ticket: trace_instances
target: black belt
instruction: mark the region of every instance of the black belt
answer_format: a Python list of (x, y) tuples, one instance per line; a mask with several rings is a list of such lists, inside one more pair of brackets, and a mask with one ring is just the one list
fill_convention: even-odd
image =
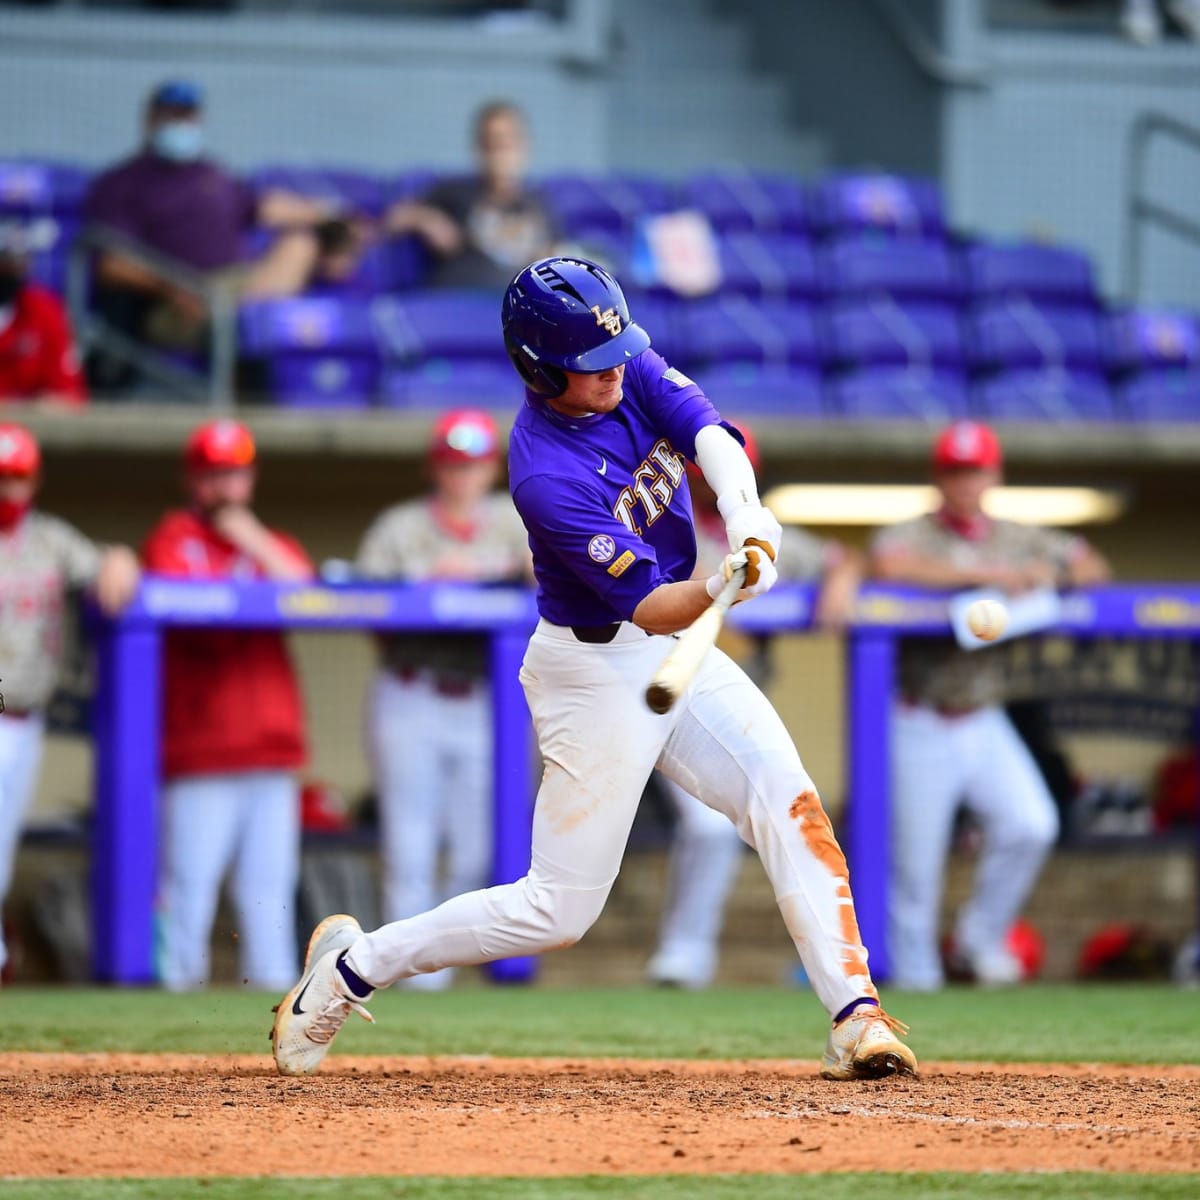
[(597, 626), (571, 626), (571, 631), (578, 641), (590, 644), (608, 644), (614, 640), (621, 626), (620, 621), (612, 624)]

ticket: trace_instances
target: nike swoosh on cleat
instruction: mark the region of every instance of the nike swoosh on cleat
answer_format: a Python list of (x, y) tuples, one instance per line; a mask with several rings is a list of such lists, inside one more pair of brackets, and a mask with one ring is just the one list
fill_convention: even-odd
[(303, 1015), (304, 1011), (300, 1006), (301, 1001), (312, 981), (311, 976), (301, 990), (293, 1003), (292, 1010), (295, 1015)]
[(607, 471), (607, 464), (606, 460), (602, 455), (601, 464), (596, 470), (600, 475), (605, 476)]

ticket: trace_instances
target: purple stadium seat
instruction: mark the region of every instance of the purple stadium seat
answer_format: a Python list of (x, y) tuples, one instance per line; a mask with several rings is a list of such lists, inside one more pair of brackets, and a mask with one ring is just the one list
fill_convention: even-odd
[(1135, 377), (1124, 384), (1119, 391), (1119, 401), (1126, 414), (1135, 421), (1172, 423), (1200, 421), (1200, 370), (1194, 368), (1190, 370), (1155, 371)]
[(869, 230), (915, 236), (939, 236), (945, 234), (946, 224), (943, 201), (939, 185), (934, 180), (883, 174), (831, 176), (817, 184), (813, 194), (813, 212), (816, 224), (826, 234)]
[(364, 407), (370, 403), (378, 384), (379, 352), (369, 305), (363, 300), (301, 297), (292, 299), (261, 301), (245, 306), (238, 315), (241, 354), (265, 361), (272, 394), (278, 403), (290, 406)]
[(389, 205), (402, 200), (414, 200), (419, 198), (441, 179), (446, 177), (448, 173), (430, 168), (412, 168), (383, 181), (385, 204)]
[(1003, 245), (979, 242), (965, 251), (965, 269), (971, 293), (977, 298), (1024, 296), (1041, 303), (1087, 307), (1098, 307), (1099, 301), (1091, 260), (1084, 254), (1069, 248), (1031, 243)]
[(679, 317), (691, 364), (745, 362), (768, 364), (805, 364), (818, 367), (826, 355), (818, 321), (812, 307), (777, 301), (752, 301), (743, 296), (729, 295), (718, 299), (707, 299), (679, 307)]
[(380, 404), (389, 407), (441, 410), (459, 407), (497, 408), (515, 413), (523, 401), (524, 390), (516, 373), (507, 361), (433, 359), (417, 366), (385, 368), (380, 389)]
[(827, 312), (831, 359), (847, 367), (890, 366), (906, 365), (927, 368), (938, 367), (961, 370), (965, 362), (965, 348), (957, 310), (947, 305), (933, 304), (909, 304), (901, 306), (888, 297), (864, 301), (849, 301), (830, 306)]
[(48, 164), (15, 160), (1, 160), (0, 165), (0, 213), (26, 216), (51, 212), (53, 205), (53, 185), (52, 170)]
[(890, 295), (900, 300), (954, 302), (964, 296), (964, 284), (956, 254), (944, 241), (928, 238), (895, 239), (853, 234), (828, 241), (822, 249), (819, 262), (824, 283), (829, 293), (847, 297), (856, 296)]
[(1200, 320), (1192, 314), (1161, 310), (1132, 310), (1113, 315), (1108, 321), (1108, 334), (1115, 366), (1120, 370), (1139, 371), (1200, 366)]
[(932, 423), (940, 423), (968, 415), (968, 390), (964, 372), (945, 369), (929, 370), (921, 367), (869, 367), (832, 377), (827, 384), (830, 407), (836, 413), (849, 419), (917, 419)]
[(788, 297), (796, 299), (815, 299), (822, 293), (813, 246), (809, 239), (789, 234), (767, 235), (743, 232), (730, 234), (718, 242), (722, 276), (722, 289), (758, 297)]
[(1108, 367), (1109, 349), (1105, 341), (1103, 324), (1096, 314), (1085, 309), (1039, 306), (1021, 297), (1006, 301), (994, 301), (976, 310), (969, 319), (972, 361), (976, 368), (986, 370), (1044, 367), (1064, 367), (1100, 373)]
[(803, 418), (819, 418), (824, 416), (821, 376), (816, 368), (808, 366), (740, 362), (706, 365), (697, 373), (696, 381), (722, 413), (773, 414)]
[(433, 358), (486, 359), (507, 362), (500, 328), (498, 300), (488, 293), (447, 290), (412, 294), (401, 298), (383, 297), (375, 302), (372, 312), (384, 355), (391, 362), (413, 363)]
[(276, 188), (291, 191), (310, 198), (329, 201), (348, 211), (379, 215), (385, 206), (386, 190), (383, 179), (371, 173), (336, 167), (319, 167), (280, 165), (265, 165), (252, 170), (250, 180), (258, 191)]
[(630, 235), (599, 227), (579, 227), (564, 242), (564, 252), (577, 254), (597, 262), (606, 267), (624, 281), (631, 281), (630, 265), (632, 254), (632, 241)]
[(639, 176), (563, 174), (547, 178), (538, 185), (541, 193), (568, 235), (573, 235), (578, 229), (602, 229), (614, 233), (630, 233), (637, 217), (649, 213), (669, 211), (672, 207), (670, 191), (662, 181)]
[(1045, 368), (1012, 370), (975, 382), (972, 394), (975, 409), (983, 418), (1001, 421), (1113, 421), (1116, 416), (1111, 390), (1103, 375), (1090, 372)]
[(808, 195), (804, 184), (794, 177), (742, 171), (720, 171), (693, 175), (683, 186), (680, 199), (682, 205), (702, 212), (719, 233), (751, 232), (805, 234), (811, 229)]

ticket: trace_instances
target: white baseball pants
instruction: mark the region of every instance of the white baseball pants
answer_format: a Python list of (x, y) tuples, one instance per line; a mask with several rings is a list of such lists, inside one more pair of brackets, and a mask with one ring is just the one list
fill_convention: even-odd
[[(0, 907), (11, 884), (16, 852), (25, 816), (34, 798), (44, 742), (44, 719), (41, 714), (30, 714), (20, 718), (0, 714)], [(0, 970), (7, 962), (7, 952), (0, 924)]]
[[(445, 697), (425, 674), (404, 682), (387, 670), (378, 672), (372, 688), (368, 719), (369, 744), (378, 793), (383, 874), (383, 916), (391, 922), (424, 912), (447, 897), (484, 887), (491, 873), (493, 811), (492, 788), (492, 740), (490, 690), (482, 681), (465, 696)], [(452, 980), (449, 971), (419, 977), (427, 987), (445, 986)], [(438, 887), (439, 852), (444, 845), (447, 856), (445, 887)]]
[(177, 991), (203, 987), (210, 978), (210, 941), (223, 878), (231, 869), (231, 895), (236, 912), (241, 977), (253, 988), (276, 991), (290, 986), (297, 972), (296, 897), (300, 857), (300, 824), (298, 790), (294, 776), (284, 771), (266, 770), (180, 777), (164, 785), (162, 797), (159, 976), (166, 988)]
[(723, 652), (710, 650), (688, 694), (667, 715), (654, 715), (644, 704), (646, 686), (673, 643), (625, 623), (609, 645), (580, 644), (570, 630), (541, 621), (530, 641), (521, 674), (546, 768), (535, 806), (531, 871), (517, 882), (459, 896), (431, 911), (363, 935), (346, 953), (347, 966), (376, 988), (424, 972), (569, 946), (579, 940), (600, 914), (618, 870), (645, 781), (654, 767), (731, 820), (744, 840), (759, 852), (818, 999), (834, 1015), (857, 998), (875, 995), (857, 925), (844, 860), (812, 784), (785, 727), (763, 694)]
[(731, 821), (721, 812), (708, 806), (666, 777), (659, 780), (677, 818), (669, 854), (667, 896), (660, 925), (658, 948), (647, 968), (647, 976), (698, 988), (710, 985), (716, 973), (719, 954), (719, 940), (726, 903), (741, 864), (742, 842)]
[(1018, 915), (1058, 834), (1057, 812), (1039, 769), (1005, 713), (994, 707), (964, 715), (944, 716), (929, 708), (898, 705), (892, 717), (892, 877), (889, 942), (893, 984), (927, 991), (943, 984), (938, 932), (944, 869), (958, 804), (963, 801), (981, 822), (983, 841), (973, 894), (957, 916), (956, 945), (967, 954), (986, 956), (1002, 951), (1009, 928)]

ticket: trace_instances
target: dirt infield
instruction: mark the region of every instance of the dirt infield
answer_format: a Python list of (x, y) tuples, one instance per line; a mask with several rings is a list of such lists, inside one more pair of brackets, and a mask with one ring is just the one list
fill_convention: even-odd
[(830, 1171), (835, 1170), (1086, 1170), (1175, 1172), (1200, 1170), (1200, 1067), (931, 1064), (919, 1078), (836, 1085), (818, 1079), (814, 1063), (543, 1059), (331, 1058), (320, 1075), (304, 1081), (279, 1077), (265, 1057), (0, 1053), (0, 1177), (215, 1175), (524, 1175)]

